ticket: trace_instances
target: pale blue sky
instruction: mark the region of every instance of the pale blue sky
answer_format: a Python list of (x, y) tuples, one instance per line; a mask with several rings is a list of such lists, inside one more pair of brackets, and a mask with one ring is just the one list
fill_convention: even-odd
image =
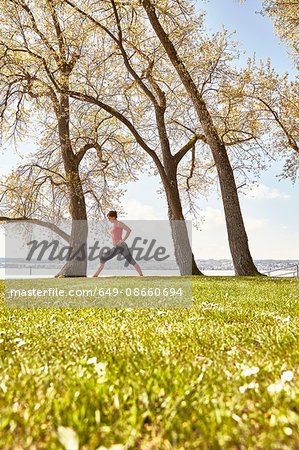
[[(289, 179), (278, 182), (277, 176), (281, 171), (282, 163), (274, 163), (266, 172), (262, 173), (259, 182), (260, 186), (252, 191), (253, 199), (240, 194), (240, 200), (249, 239), (249, 243), (253, 259), (299, 259), (299, 186), (298, 181), (294, 187)], [(222, 24), (231, 31), (236, 30), (236, 40), (240, 41), (247, 53), (246, 58), (256, 52), (257, 58), (266, 59), (270, 57), (273, 67), (281, 73), (288, 71), (294, 78), (295, 74), (293, 63), (287, 55), (286, 49), (273, 34), (273, 27), (270, 20), (255, 13), (261, 9), (261, 0), (248, 0), (242, 5), (232, 0), (211, 0), (207, 2), (197, 1), (198, 8), (204, 7), (207, 11), (206, 23), (211, 30), (221, 29)], [(202, 230), (194, 230), (192, 244), (196, 258), (205, 259), (230, 258), (223, 213), (222, 203), (215, 193), (207, 200), (203, 199), (198, 201), (198, 205), (201, 209), (205, 221)], [(139, 182), (126, 185), (127, 191), (125, 195), (123, 205), (127, 213), (122, 219), (167, 219), (167, 209), (165, 200), (159, 197), (156, 192), (159, 186), (157, 177), (142, 176)], [(0, 173), (7, 173), (19, 160), (12, 150), (1, 154), (1, 160)], [(4, 251), (4, 242), (0, 235), (0, 257)], [(23, 146), (20, 151), (26, 153), (27, 147)]]
[(262, 0), (248, 0), (241, 5), (238, 0), (211, 0), (206, 2), (197, 1), (198, 8), (206, 9), (207, 13), (206, 18), (206, 22), (211, 30), (221, 29), (222, 24), (230, 31), (236, 31), (235, 37), (237, 41), (243, 44), (243, 49), (246, 50), (248, 56), (252, 56), (255, 51), (257, 57), (265, 60), (269, 57), (274, 68), (278, 71), (282, 73), (286, 71), (295, 74), (293, 64), (287, 54), (286, 47), (280, 43), (279, 38), (274, 35), (274, 29), (272, 21), (258, 13), (262, 10)]

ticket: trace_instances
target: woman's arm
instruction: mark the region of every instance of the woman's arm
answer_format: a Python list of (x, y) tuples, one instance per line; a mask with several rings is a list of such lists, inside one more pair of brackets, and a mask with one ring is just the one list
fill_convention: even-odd
[(118, 244), (121, 244), (122, 243), (127, 239), (131, 232), (131, 229), (126, 225), (122, 222), (118, 222), (118, 227), (121, 228), (126, 231), (126, 233), (123, 239), (118, 242)]

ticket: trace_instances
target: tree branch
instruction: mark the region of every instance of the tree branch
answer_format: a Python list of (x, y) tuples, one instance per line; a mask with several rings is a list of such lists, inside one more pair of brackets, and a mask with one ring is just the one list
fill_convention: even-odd
[(98, 99), (91, 96), (87, 94), (85, 94), (71, 90), (65, 92), (71, 97), (76, 99), (83, 100), (96, 105), (107, 112), (111, 115), (116, 118), (127, 127), (134, 137), (139, 145), (140, 145), (153, 160), (156, 164), (158, 168), (160, 173), (165, 176), (164, 168), (158, 156), (146, 143), (134, 126), (123, 114), (116, 110), (112, 107), (102, 102)]
[(153, 103), (157, 105), (157, 100), (153, 94), (143, 82), (139, 75), (136, 72), (131, 65), (127, 54), (123, 46), (123, 40), (122, 33), (119, 16), (117, 10), (115, 2), (111, 0), (113, 11), (115, 18), (118, 31), (118, 37), (114, 36), (114, 34), (105, 26), (92, 17), (92, 16), (81, 9), (69, 0), (64, 0), (67, 4), (73, 8), (82, 15), (87, 18), (91, 21), (97, 26), (108, 34), (108, 35), (117, 45), (121, 53), (126, 67), (128, 71), (141, 88), (148, 98), (150, 98)]
[(39, 29), (36, 22), (35, 18), (31, 10), (28, 6), (28, 5), (21, 1), (21, 2), (17, 0), (10, 0), (13, 4), (18, 5), (24, 10), (26, 11), (29, 17), (32, 24), (32, 26), (37, 35), (39, 36), (42, 41), (50, 51), (57, 63), (59, 62), (59, 57), (56, 52), (54, 48), (51, 45), (45, 36)]
[(192, 148), (192, 160), (191, 165), (190, 172), (189, 176), (188, 176), (186, 181), (187, 187), (186, 191), (188, 192), (190, 190), (190, 186), (189, 181), (193, 176), (193, 174), (195, 166), (195, 143)]
[(107, 166), (108, 160), (103, 160), (102, 148), (100, 144), (98, 142), (94, 142), (92, 143), (88, 143), (83, 146), (76, 154), (77, 159), (78, 163), (80, 163), (86, 153), (89, 149), (94, 148), (96, 151), (99, 158), (101, 162), (106, 163), (106, 168)]
[(194, 135), (189, 141), (189, 142), (182, 147), (174, 156), (175, 165), (176, 163), (177, 165), (180, 161), (191, 148), (193, 148), (193, 147), (198, 140), (201, 140), (206, 143), (206, 139), (204, 135)]
[(268, 103), (261, 98), (260, 97), (256, 97), (260, 102), (264, 104), (269, 111), (270, 111), (273, 116), (275, 120), (278, 124), (285, 134), (288, 140), (290, 147), (298, 153), (299, 153), (299, 148), (296, 141), (293, 137), (288, 131), (283, 124), (279, 118), (278, 114), (273, 109)]
[(24, 217), (11, 218), (4, 216), (0, 216), (0, 222), (23, 222), (36, 224), (49, 229), (53, 231), (64, 239), (65, 241), (69, 243), (70, 241), (70, 236), (53, 223), (44, 221), (37, 219), (31, 219)]

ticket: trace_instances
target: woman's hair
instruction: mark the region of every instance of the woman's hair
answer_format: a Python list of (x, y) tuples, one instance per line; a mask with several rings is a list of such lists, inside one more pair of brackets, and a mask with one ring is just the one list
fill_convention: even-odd
[(107, 216), (112, 217), (118, 218), (117, 217), (117, 212), (115, 211), (109, 211), (107, 215)]

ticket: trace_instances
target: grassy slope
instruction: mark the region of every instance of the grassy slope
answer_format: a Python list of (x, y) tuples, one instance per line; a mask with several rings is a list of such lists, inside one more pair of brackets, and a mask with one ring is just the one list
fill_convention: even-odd
[[(22, 309), (0, 308), (0, 448), (63, 448), (59, 442), (57, 431), (59, 426), (69, 427), (76, 432), (81, 449), (95, 449), (101, 445), (106, 447), (127, 443), (128, 448), (165, 449), (171, 448), (252, 449), (298, 449), (298, 400), (296, 396), (296, 362), (298, 365), (298, 316), (299, 282), (294, 279), (245, 279), (211, 277), (192, 280), (194, 304), (191, 308), (172, 309)], [(293, 371), (294, 379), (281, 385), (281, 374), (286, 371)], [(246, 376), (243, 372), (245, 368), (259, 367), (259, 372)], [(1, 306), (4, 306), (4, 283), (0, 282)], [(106, 365), (87, 364), (87, 360), (93, 357)], [(268, 392), (270, 384), (274, 390), (282, 388), (279, 392)]]

